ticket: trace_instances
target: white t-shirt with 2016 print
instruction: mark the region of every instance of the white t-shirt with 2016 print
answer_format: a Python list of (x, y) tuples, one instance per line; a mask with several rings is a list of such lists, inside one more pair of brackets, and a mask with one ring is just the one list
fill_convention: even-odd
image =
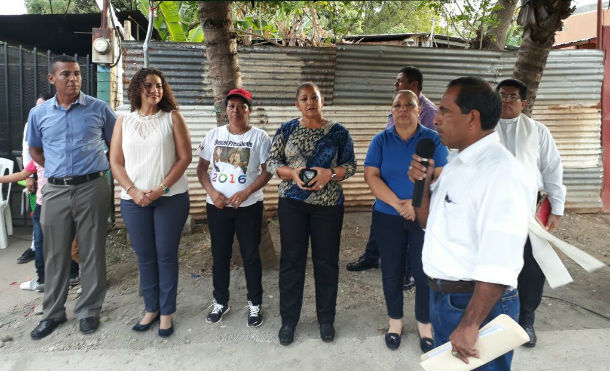
[[(271, 140), (267, 133), (260, 129), (253, 127), (245, 133), (237, 135), (231, 134), (228, 129), (228, 124), (213, 129), (204, 137), (198, 149), (198, 153), (201, 158), (210, 162), (209, 175), (213, 187), (227, 197), (245, 189), (261, 174), (261, 165), (268, 161)], [(245, 201), (241, 203), (240, 207), (246, 207), (263, 200), (263, 190), (259, 189), (248, 197)], [(213, 204), (209, 194), (206, 202)]]

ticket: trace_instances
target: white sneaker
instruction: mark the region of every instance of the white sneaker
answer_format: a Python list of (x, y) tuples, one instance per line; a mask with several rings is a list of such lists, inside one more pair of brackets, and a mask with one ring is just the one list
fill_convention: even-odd
[(30, 291), (43, 292), (44, 290), (44, 284), (38, 283), (37, 280), (30, 280), (32, 281), (27, 281), (20, 284), (20, 289)]
[(34, 314), (37, 315), (42, 315), (43, 313), (43, 308), (42, 304), (40, 304), (36, 306), (34, 310)]

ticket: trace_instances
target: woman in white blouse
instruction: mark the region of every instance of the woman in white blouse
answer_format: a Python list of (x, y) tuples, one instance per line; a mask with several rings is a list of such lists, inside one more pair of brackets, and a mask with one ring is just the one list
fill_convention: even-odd
[(131, 328), (135, 331), (147, 331), (155, 321), (160, 321), (158, 334), (162, 337), (170, 336), (173, 332), (172, 315), (175, 311), (178, 279), (178, 247), (182, 230), (189, 211), (188, 185), (185, 170), (192, 160), (190, 136), (183, 117), (177, 110), (177, 105), (170, 87), (161, 71), (154, 68), (142, 68), (134, 75), (129, 86), (128, 95), (131, 105), (131, 112), (119, 117), (116, 122), (110, 148), (110, 162), (113, 175), (122, 187), (120, 209), (138, 260), (140, 280), (145, 306), (145, 313), (142, 319)]

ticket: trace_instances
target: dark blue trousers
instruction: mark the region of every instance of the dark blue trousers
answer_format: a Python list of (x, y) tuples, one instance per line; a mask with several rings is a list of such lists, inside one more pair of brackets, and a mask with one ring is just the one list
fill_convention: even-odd
[(140, 280), (146, 312), (155, 312), (160, 309), (161, 315), (169, 315), (175, 313), (178, 278), (178, 250), (181, 234), (188, 215), (190, 205), (188, 191), (177, 195), (166, 197), (161, 197), (145, 207), (138, 206), (131, 200), (121, 200), (121, 214), (125, 222), (132, 244), (137, 256), (140, 276)]
[(38, 277), (38, 283), (44, 283), (44, 267), (43, 244), (43, 234), (41, 224), (40, 226), (41, 205), (36, 204), (35, 209), (32, 215), (33, 233), (34, 238), (35, 258), (35, 266)]
[(417, 223), (408, 221), (399, 216), (373, 211), (373, 226), (381, 260), (382, 280), (388, 315), (391, 319), (401, 319), (403, 315), (403, 286), (407, 257), (410, 264), (416, 287), (415, 300), (415, 314), (416, 320), (422, 323), (429, 323), (429, 289), (426, 276), (423, 271), (421, 255), (423, 246), (424, 233)]
[[(365, 250), (362, 257), (366, 260), (373, 263), (378, 263), (380, 256), (378, 249), (377, 242), (375, 235), (373, 224), (371, 222), (370, 229), (369, 238), (366, 245)], [(409, 279), (412, 276), (409, 259), (407, 253), (406, 258), (405, 279)]]

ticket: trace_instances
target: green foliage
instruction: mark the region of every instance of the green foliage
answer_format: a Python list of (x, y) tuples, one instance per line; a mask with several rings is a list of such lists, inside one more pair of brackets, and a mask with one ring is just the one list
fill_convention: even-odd
[[(162, 40), (171, 40), (169, 37), (169, 33), (167, 27), (167, 25), (163, 19), (155, 14), (154, 22), (153, 20), (153, 25), (158, 32)], [(138, 8), (148, 19), (149, 13), (149, 4), (148, 0), (138, 0)]]
[[(169, 34), (172, 41), (181, 42), (186, 41), (186, 34), (182, 24), (180, 20), (181, 19), (179, 9), (180, 7), (179, 2), (171, 1), (160, 2), (158, 9), (166, 25)], [(186, 32), (188, 32), (187, 28)]]
[[(50, 3), (49, 0), (25, 0), (26, 9), (28, 14), (65, 14), (63, 13), (74, 14), (100, 13), (100, 9), (94, 0), (52, 0)], [(132, 10), (136, 10), (136, 0), (111, 0), (112, 5), (117, 9), (127, 11)], [(4, 0), (7, 1), (14, 1), (12, 0)]]
[[(155, 12), (155, 16), (153, 24), (162, 39), (170, 41), (181, 42), (197, 40), (203, 40), (203, 31), (199, 39), (197, 28), (199, 26), (199, 18), (197, 2), (163, 1), (164, 2), (154, 1)], [(148, 19), (149, 13), (149, 0), (138, 0), (138, 8)]]
[[(432, 8), (420, 6), (423, 2), (380, 1), (256, 1), (253, 7), (250, 1), (233, 1), (232, 6), (234, 28), (246, 44), (250, 38), (262, 38), (276, 41), (285, 45), (292, 43), (296, 45), (321, 45), (339, 40), (346, 35), (417, 32), (429, 32), (436, 12)], [(165, 1), (154, 3), (158, 5), (154, 25), (163, 40), (201, 42), (203, 38), (199, 17), (198, 1)], [(148, 0), (137, 0), (140, 11), (148, 17)]]
[(422, 6), (422, 2), (408, 2), (380, 1), (378, 2), (366, 2), (371, 4), (367, 4), (368, 9), (365, 15), (362, 27), (363, 33), (370, 34), (412, 33), (430, 32), (435, 18), (435, 13), (432, 8)]
[(523, 39), (523, 27), (518, 25), (516, 22), (513, 22), (510, 27), (508, 33), (507, 31), (506, 45), (508, 45), (516, 47), (520, 47), (521, 44)]
[[(479, 40), (486, 30), (499, 24), (499, 20), (495, 18), (493, 11), (501, 6), (501, 0), (435, 0), (427, 2), (421, 2), (420, 7), (431, 9), (440, 19), (442, 23), (442, 28), (440, 32), (447, 35), (460, 37), (466, 40)], [(507, 35), (507, 44), (516, 46), (520, 45), (522, 30), (517, 26), (514, 20)]]
[(201, 25), (199, 25), (189, 31), (188, 36), (186, 41), (189, 42), (199, 42), (199, 43), (204, 41), (204, 35), (203, 30)]
[[(491, 13), (501, 0), (431, 0), (424, 1), (256, 1), (253, 6), (251, 1), (232, 1), (232, 12), (235, 30), (243, 43), (249, 43), (251, 39), (263, 38), (282, 45), (294, 45), (298, 46), (313, 45), (319, 46), (340, 41), (342, 37), (349, 35), (433, 32), (461, 37), (465, 39), (478, 39), (481, 32), (498, 23)], [(155, 1), (157, 9), (154, 25), (163, 40), (198, 42), (204, 41), (197, 1)], [(515, 24), (510, 29), (507, 44), (518, 45), (520, 41), (520, 29)], [(148, 0), (137, 0), (138, 9), (148, 17)], [(47, 1), (45, 0), (26, 0), (30, 1)]]

